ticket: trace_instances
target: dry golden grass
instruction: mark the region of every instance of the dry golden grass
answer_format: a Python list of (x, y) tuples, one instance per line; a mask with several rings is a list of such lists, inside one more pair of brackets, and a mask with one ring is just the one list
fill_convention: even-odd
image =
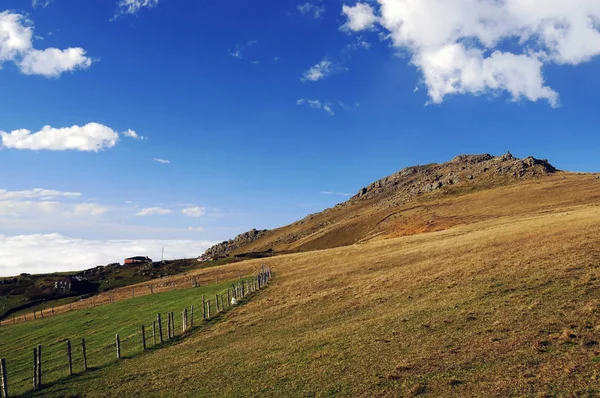
[[(529, 397), (600, 396), (600, 181), (594, 177), (564, 174), (515, 186), (420, 202), (417, 213), (442, 219), (456, 217), (454, 226), (443, 231), (379, 240), (338, 248), (274, 257), (267, 262), (276, 272), (274, 283), (249, 303), (225, 315), (223, 320), (174, 346), (86, 374), (44, 390), (41, 395), (80, 394), (84, 396), (211, 396), (388, 397), (407, 396), (458, 397)], [(223, 266), (222, 270), (243, 267), (254, 269), (263, 259)]]

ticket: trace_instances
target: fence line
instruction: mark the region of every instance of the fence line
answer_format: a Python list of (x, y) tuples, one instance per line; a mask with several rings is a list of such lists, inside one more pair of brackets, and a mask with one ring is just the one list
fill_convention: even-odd
[[(28, 312), (18, 315), (13, 314), (5, 316), (0, 313), (0, 327), (41, 319), (75, 310), (87, 309), (109, 304), (115, 302), (138, 297), (175, 290), (201, 286), (199, 279), (201, 277), (197, 275), (195, 276), (187, 276), (162, 282), (159, 282), (162, 278), (152, 281), (145, 282), (139, 286), (128, 287), (126, 286), (98, 293), (60, 306), (54, 307), (54, 303), (50, 302), (45, 306), (41, 304)], [(224, 276), (216, 276), (217, 281), (230, 278), (232, 272), (224, 272)], [(214, 276), (207, 275), (203, 279), (205, 284), (212, 283)], [(165, 278), (173, 278), (176, 276), (169, 276)], [(253, 277), (256, 271), (252, 274)]]
[[(77, 368), (84, 372), (88, 370), (88, 362), (91, 357), (95, 366), (103, 366), (115, 360), (115, 349), (117, 361), (125, 357), (130, 357), (143, 352), (149, 348), (151, 341), (153, 350), (164, 344), (161, 313), (150, 324), (137, 326), (137, 331), (130, 334), (117, 333), (113, 344), (98, 346), (98, 340), (91, 340), (86, 343), (86, 338), (81, 338), (81, 347), (73, 347), (69, 339), (60, 340), (44, 347), (42, 357), (42, 345), (37, 345), (33, 350), (33, 369), (30, 362), (26, 363), (7, 362), (5, 358), (0, 358), (0, 397), (9, 398), (9, 392), (16, 396), (27, 392), (28, 383), (34, 390), (43, 387), (42, 381), (51, 382), (78, 373)], [(225, 289), (215, 294), (214, 308), (215, 312), (211, 315), (211, 301), (202, 296), (203, 321), (209, 321), (230, 309), (265, 286), (272, 277), (272, 269), (263, 265), (248, 278), (241, 278)], [(194, 305), (191, 304), (189, 314), (187, 307), (182, 310), (181, 324), (172, 312), (167, 312), (168, 341), (178, 337), (185, 337), (194, 327)], [(145, 331), (152, 329), (152, 337)], [(177, 329), (181, 331), (177, 337)]]

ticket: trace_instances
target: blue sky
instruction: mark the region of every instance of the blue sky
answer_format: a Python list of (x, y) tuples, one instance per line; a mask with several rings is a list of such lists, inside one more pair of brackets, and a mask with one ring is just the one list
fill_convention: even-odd
[[(438, 16), (439, 0), (384, 0), (359, 3), (330, 0), (286, 1), (64, 0), (44, 1), (4, 0), (0, 8), (0, 131), (2, 135), (0, 191), (0, 275), (83, 268), (120, 260), (127, 255), (147, 254), (156, 257), (163, 245), (169, 257), (199, 255), (210, 243), (226, 239), (251, 228), (274, 228), (341, 202), (369, 183), (409, 165), (446, 161), (461, 153), (486, 153), (547, 158), (561, 170), (599, 172), (597, 94), (600, 90), (600, 10), (593, 0), (579, 0), (533, 12), (510, 0), (474, 9), (469, 0), (449, 0), (450, 9)], [(482, 27), (471, 19), (470, 13), (501, 22)], [(45, 140), (35, 133), (50, 125)], [(29, 141), (14, 132), (28, 129)], [(69, 135), (82, 138), (66, 145)], [(39, 259), (49, 260), (40, 268)]]

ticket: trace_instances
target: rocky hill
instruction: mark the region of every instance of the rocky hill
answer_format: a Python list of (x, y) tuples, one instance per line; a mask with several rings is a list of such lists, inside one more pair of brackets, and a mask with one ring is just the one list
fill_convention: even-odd
[(459, 222), (457, 217), (443, 219), (427, 213), (427, 201), (444, 198), (448, 195), (459, 195), (479, 190), (490, 189), (536, 179), (555, 174), (558, 170), (547, 161), (529, 157), (519, 159), (509, 153), (499, 156), (483, 155), (460, 155), (446, 163), (415, 166), (408, 167), (368, 185), (348, 200), (322, 212), (310, 215), (292, 224), (272, 230), (250, 231), (208, 249), (202, 258), (217, 258), (249, 252), (272, 250), (279, 253), (329, 248), (363, 242), (373, 239), (432, 231), (446, 228)]
[(259, 230), (254, 229), (241, 234), (230, 240), (221, 242), (221, 243), (214, 245), (205, 251), (205, 253), (201, 256), (201, 260), (217, 259), (229, 256), (231, 253), (268, 234), (270, 230)]

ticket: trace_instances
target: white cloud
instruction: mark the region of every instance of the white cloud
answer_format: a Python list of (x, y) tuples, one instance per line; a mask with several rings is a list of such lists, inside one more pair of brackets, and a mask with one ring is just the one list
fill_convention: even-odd
[(375, 16), (373, 8), (369, 5), (364, 3), (358, 3), (354, 6), (343, 5), (342, 12), (347, 18), (347, 22), (341, 27), (342, 30), (355, 31), (359, 31), (373, 28), (378, 20), (377, 16)]
[(432, 102), (441, 103), (446, 96), (453, 94), (483, 94), (508, 92), (514, 100), (527, 99), (533, 101), (546, 100), (553, 106), (558, 105), (558, 94), (546, 84), (542, 73), (543, 67), (549, 64), (581, 64), (600, 54), (600, 2), (596, 0), (503, 0), (378, 0), (378, 11), (365, 3), (358, 3), (353, 7), (344, 6), (341, 11), (349, 18), (342, 28), (351, 31), (357, 31), (373, 28), (375, 23), (379, 24), (395, 47), (410, 54), (412, 63), (421, 71)]
[(196, 206), (197, 207), (191, 207), (182, 209), (181, 212), (184, 215), (190, 217), (200, 217), (204, 215), (205, 215), (205, 208)]
[(48, 7), (54, 1), (52, 0), (32, 0), (32, 7), (35, 8), (39, 7), (44, 8)]
[(160, 0), (119, 0), (116, 5), (117, 5), (117, 10), (114, 16), (111, 20), (115, 20), (120, 17), (137, 14), (142, 8), (152, 8), (157, 6)]
[(34, 189), (19, 191), (8, 191), (4, 189), (0, 189), (0, 201), (11, 200), (36, 199), (40, 199), (44, 200), (56, 198), (77, 198), (81, 197), (81, 193), (77, 192), (64, 192), (55, 190), (51, 190), (39, 188), (34, 188)]
[(303, 82), (312, 81), (317, 81), (322, 79), (334, 73), (343, 71), (347, 71), (348, 69), (338, 64), (336, 64), (326, 59), (311, 67), (306, 71), (304, 73), (301, 79)]
[(83, 203), (75, 206), (73, 212), (74, 215), (79, 217), (84, 216), (90, 216), (95, 217), (103, 214), (107, 212), (108, 208), (98, 204), (92, 203)]
[(243, 51), (247, 49), (249, 47), (254, 45), (258, 43), (256, 40), (252, 40), (250, 41), (249, 41), (244, 44), (239, 44), (235, 46), (234, 50), (229, 50), (229, 55), (235, 58), (242, 59), (243, 57)]
[(326, 10), (327, 9), (323, 6), (316, 5), (308, 2), (307, 3), (300, 5), (297, 6), (297, 10), (303, 15), (308, 14), (312, 14), (312, 16), (316, 19), (320, 18), (322, 15)]
[(323, 102), (319, 100), (301, 99), (300, 99), (296, 101), (297, 106), (298, 105), (302, 105), (307, 104), (310, 108), (323, 110), (332, 116), (335, 114), (332, 108), (331, 107), (332, 104), (327, 101)]
[(164, 164), (170, 164), (170, 160), (162, 159), (158, 158), (154, 158), (153, 160), (159, 163)]
[(138, 140), (146, 140), (147, 138), (147, 137), (139, 135), (134, 131), (130, 129), (127, 129), (129, 130), (123, 132), (122, 135), (126, 137), (132, 138)]
[(43, 50), (39, 50), (33, 49), (26, 53), (22, 60), (19, 63), (22, 73), (30, 75), (42, 75), (48, 77), (57, 77), (65, 72), (88, 68), (92, 64), (92, 60), (85, 56), (85, 50), (81, 48), (70, 48), (65, 50), (61, 50), (56, 48), (50, 48)]
[(63, 50), (55, 48), (40, 50), (33, 47), (33, 23), (23, 15), (8, 11), (0, 12), (0, 69), (4, 62), (11, 61), (17, 65), (22, 73), (40, 75), (48, 77), (58, 77), (63, 73), (88, 68), (92, 63), (92, 59), (86, 56), (85, 50), (81, 48), (68, 48)]
[(57, 151), (66, 150), (89, 151), (97, 152), (103, 149), (114, 147), (119, 139), (118, 133), (106, 126), (96, 123), (90, 123), (84, 126), (75, 126), (64, 128), (54, 128), (50, 126), (44, 126), (40, 131), (33, 133), (29, 130), (25, 129), (15, 130), (9, 133), (0, 130), (0, 136), (3, 147), (7, 148), (31, 150), (50, 150)]
[(145, 208), (140, 211), (135, 215), (138, 216), (147, 216), (162, 215), (166, 215), (172, 213), (172, 210), (166, 209), (159, 207), (154, 207), (150, 208)]
[(0, 245), (2, 252), (0, 259), (0, 276), (8, 276), (17, 275), (24, 272), (35, 273), (80, 270), (110, 263), (122, 262), (124, 258), (136, 255), (147, 255), (155, 260), (160, 260), (162, 247), (164, 247), (165, 259), (192, 258), (199, 256), (209, 247), (216, 243), (211, 241), (169, 240), (142, 239), (138, 240), (90, 240), (73, 238), (56, 234), (43, 234), (8, 236), (0, 235)]

